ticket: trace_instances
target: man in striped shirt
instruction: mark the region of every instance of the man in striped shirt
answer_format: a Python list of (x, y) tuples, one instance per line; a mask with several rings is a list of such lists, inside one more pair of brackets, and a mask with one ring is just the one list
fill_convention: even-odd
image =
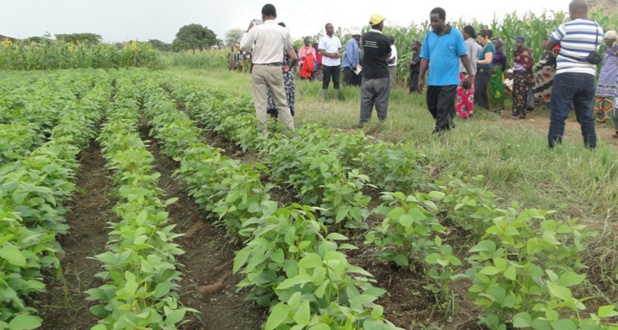
[(585, 0), (574, 0), (569, 4), (569, 9), (571, 21), (561, 24), (544, 45), (545, 49), (550, 50), (560, 43), (561, 49), (557, 59), (557, 69), (553, 85), (550, 105), (551, 111), (548, 138), (550, 149), (562, 142), (566, 119), (573, 104), (580, 125), (585, 146), (591, 149), (595, 148), (597, 143), (593, 113), (593, 105), (595, 94), (595, 83), (596, 65), (587, 61), (588, 55), (592, 52), (596, 52), (603, 39), (603, 30), (598, 23), (588, 18), (588, 7)]

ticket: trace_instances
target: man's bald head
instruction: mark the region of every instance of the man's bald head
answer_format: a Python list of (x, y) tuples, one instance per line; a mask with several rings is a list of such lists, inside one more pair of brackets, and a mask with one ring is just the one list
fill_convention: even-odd
[(569, 8), (570, 12), (577, 13), (583, 13), (587, 14), (588, 10), (588, 5), (586, 1), (584, 0), (574, 0), (570, 3)]

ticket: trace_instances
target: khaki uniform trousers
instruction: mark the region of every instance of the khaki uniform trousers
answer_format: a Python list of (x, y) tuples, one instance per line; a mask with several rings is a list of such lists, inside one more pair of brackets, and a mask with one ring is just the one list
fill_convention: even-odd
[(264, 123), (267, 121), (267, 91), (270, 87), (275, 105), (278, 111), (278, 120), (284, 123), (287, 129), (294, 130), (294, 121), (287, 103), (284, 87), (284, 81), (281, 66), (275, 66), (254, 64), (252, 72), (253, 95), (256, 112), (256, 116), (259, 122)]

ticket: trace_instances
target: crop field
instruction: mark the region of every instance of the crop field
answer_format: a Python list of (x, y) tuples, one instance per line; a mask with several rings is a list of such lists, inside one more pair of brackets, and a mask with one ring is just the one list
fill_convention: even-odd
[[(144, 69), (114, 70), (89, 69), (4, 73), (0, 79), (0, 176), (2, 221), (0, 225), (0, 328), (14, 329), (177, 329), (393, 329), (398, 328), (477, 329), (479, 322), (487, 328), (578, 329), (615, 329), (618, 269), (605, 253), (604, 266), (599, 266), (598, 241), (615, 256), (615, 237), (605, 232), (616, 230), (615, 209), (608, 216), (605, 229), (561, 210), (542, 209), (519, 203), (489, 189), (481, 176), (459, 174), (435, 176), (435, 158), (420, 150), (415, 142), (392, 142), (360, 132), (305, 123), (293, 133), (283, 131), (273, 122), (270, 136), (259, 135), (250, 98), (207, 87), (186, 76), (186, 71), (155, 72)], [(311, 93), (311, 83), (299, 87)]]
[[(388, 119), (382, 124), (372, 121), (362, 129), (351, 129), (359, 121), (359, 89), (342, 86), (342, 100), (322, 100), (321, 83), (296, 80), (296, 131), (288, 132), (274, 120), (267, 122), (268, 135), (262, 135), (255, 117), (249, 74), (227, 71), (227, 50), (160, 53), (148, 43), (130, 42), (119, 45), (53, 42), (43, 44), (4, 41), (0, 48), (0, 329), (292, 329), (456, 329), (617, 330), (618, 322), (618, 145), (608, 124), (596, 125), (600, 143), (594, 153), (583, 148), (576, 118), (568, 119), (564, 144), (551, 151), (547, 147), (548, 108), (539, 106), (522, 121), (508, 120), (508, 115), (479, 111), (470, 120), (456, 119), (457, 128), (441, 136), (432, 136), (433, 122), (422, 95), (409, 95), (405, 86), (410, 42), (423, 36), (428, 24), (417, 27), (386, 29), (400, 44), (399, 86), (390, 92)], [(529, 31), (529, 44), (536, 49), (566, 14), (552, 12), (541, 16), (509, 17), (488, 27), (472, 21), (475, 28), (493, 28), (499, 36)], [(596, 9), (591, 17), (613, 28), (616, 18)]]

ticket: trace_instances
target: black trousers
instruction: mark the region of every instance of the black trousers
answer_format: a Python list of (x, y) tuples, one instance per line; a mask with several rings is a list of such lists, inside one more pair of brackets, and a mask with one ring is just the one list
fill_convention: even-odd
[(488, 89), (489, 83), (491, 76), (491, 69), (485, 68), (480, 68), (477, 72), (475, 79), (474, 102), (480, 107), (489, 110), (489, 104)]
[(418, 90), (417, 86), (418, 88), (419, 71), (414, 70), (413, 72), (411, 69), (410, 74), (409, 87), (409, 91), (410, 93), (419, 91)]
[(331, 77), (332, 77), (333, 85), (334, 89), (340, 89), (340, 66), (329, 66), (323, 65), (323, 89), (328, 89)]
[(457, 89), (457, 85), (448, 85), (444, 86), (427, 86), (427, 91), (426, 98), (428, 109), (436, 121), (434, 133), (450, 130), (451, 126), (450, 125), (456, 112), (455, 104)]
[(343, 75), (343, 84), (345, 85), (360, 86), (362, 77), (359, 75), (355, 74), (353, 70), (349, 67), (345, 67), (342, 71)]

